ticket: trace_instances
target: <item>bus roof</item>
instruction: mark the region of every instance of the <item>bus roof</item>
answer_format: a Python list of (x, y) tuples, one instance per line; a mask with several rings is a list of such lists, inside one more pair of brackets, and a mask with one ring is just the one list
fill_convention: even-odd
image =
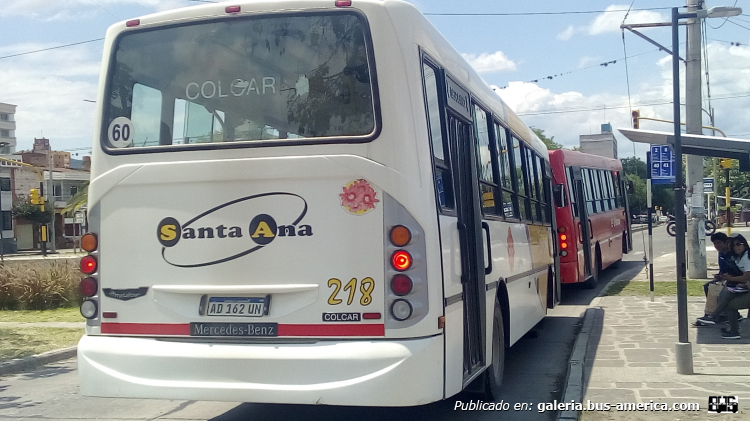
[(618, 171), (622, 170), (622, 162), (618, 159), (609, 158), (596, 155), (583, 153), (578, 151), (561, 149), (557, 150), (549, 151), (550, 160), (562, 160), (564, 165), (577, 166), (589, 168), (597, 168)]

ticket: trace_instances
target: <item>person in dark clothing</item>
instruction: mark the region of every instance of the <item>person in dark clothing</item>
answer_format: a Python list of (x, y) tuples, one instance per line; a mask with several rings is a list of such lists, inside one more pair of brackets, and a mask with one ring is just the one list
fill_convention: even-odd
[(733, 238), (732, 245), (733, 259), (742, 275), (732, 275), (725, 273), (720, 275), (721, 280), (726, 281), (728, 285), (719, 296), (718, 306), (712, 315), (697, 320), (704, 325), (715, 324), (719, 315), (726, 310), (729, 324), (729, 330), (722, 329), (722, 338), (729, 339), (740, 339), (739, 327), (738, 323), (740, 318), (738, 310), (750, 307), (750, 267), (750, 248), (746, 239), (741, 234)]
[[(731, 244), (732, 239), (722, 232), (718, 232), (709, 237), (718, 253), (719, 272), (714, 275), (714, 280), (707, 282), (703, 285), (704, 293), (707, 297), (709, 284), (713, 283), (717, 283), (721, 281), (721, 276), (726, 273), (735, 276), (743, 275), (737, 266), (732, 256)], [(722, 322), (726, 320), (725, 316), (722, 314), (716, 322)], [(696, 322), (696, 325), (700, 325), (700, 322)], [(705, 313), (704, 317), (709, 315)]]

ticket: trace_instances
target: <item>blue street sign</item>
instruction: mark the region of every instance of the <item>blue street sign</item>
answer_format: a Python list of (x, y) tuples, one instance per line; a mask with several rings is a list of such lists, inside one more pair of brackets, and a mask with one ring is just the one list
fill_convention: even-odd
[(704, 193), (713, 193), (714, 191), (714, 182), (713, 178), (704, 178), (703, 180), (704, 190), (703, 188)]
[(674, 154), (670, 145), (651, 145), (651, 178), (653, 184), (667, 184), (675, 182), (675, 175)]

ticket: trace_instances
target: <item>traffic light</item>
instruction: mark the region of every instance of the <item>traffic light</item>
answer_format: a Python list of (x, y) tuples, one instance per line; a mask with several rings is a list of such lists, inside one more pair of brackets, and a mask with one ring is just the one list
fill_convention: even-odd
[(639, 112), (638, 110), (634, 110), (633, 112), (632, 110), (632, 116), (633, 128), (635, 129), (639, 129), (639, 116), (640, 118)]
[(720, 159), (719, 165), (721, 169), (731, 169), (731, 159)]
[(30, 189), (29, 196), (30, 202), (33, 204), (40, 204), (39, 190), (37, 189)]

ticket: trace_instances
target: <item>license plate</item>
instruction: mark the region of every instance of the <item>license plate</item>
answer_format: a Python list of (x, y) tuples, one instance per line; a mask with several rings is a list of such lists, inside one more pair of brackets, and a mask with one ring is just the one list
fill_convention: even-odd
[(278, 336), (278, 323), (212, 323), (192, 322), (190, 325), (190, 336), (237, 337), (274, 337)]
[(209, 297), (206, 307), (206, 315), (211, 316), (231, 316), (254, 317), (261, 317), (268, 314), (269, 309), (270, 295), (263, 297)]

